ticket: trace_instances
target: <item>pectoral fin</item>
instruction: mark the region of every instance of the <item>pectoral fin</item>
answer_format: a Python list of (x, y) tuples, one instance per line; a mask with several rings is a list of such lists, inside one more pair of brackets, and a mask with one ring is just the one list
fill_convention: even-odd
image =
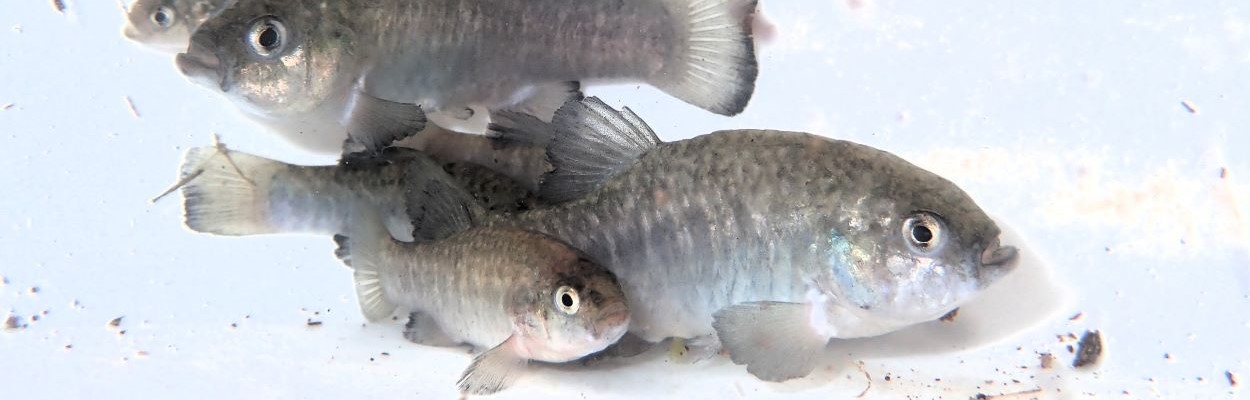
[(363, 93), (358, 93), (347, 122), (348, 135), (350, 139), (361, 145), (370, 152), (375, 152), (397, 141), (418, 133), (426, 126), (426, 116), (419, 105), (394, 102), (382, 99)]
[(512, 336), (497, 346), (476, 356), (472, 362), (464, 372), (458, 382), (458, 387), (463, 394), (486, 395), (495, 393), (509, 386), (516, 378), (527, 364), (527, 360), (517, 355), (514, 348), (516, 337)]
[(756, 302), (733, 305), (722, 309), (714, 314), (713, 326), (734, 363), (747, 366), (749, 372), (762, 380), (779, 382), (808, 375), (814, 369), (828, 341), (827, 337), (819, 335), (810, 327), (808, 306), (800, 303), (772, 302)]

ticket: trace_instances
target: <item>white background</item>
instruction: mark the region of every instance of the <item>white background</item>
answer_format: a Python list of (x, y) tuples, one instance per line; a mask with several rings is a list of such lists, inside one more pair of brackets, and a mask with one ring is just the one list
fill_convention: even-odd
[[(1001, 221), (1027, 256), (1021, 271), (971, 305), (952, 323), (932, 323), (887, 337), (830, 344), (827, 365), (808, 378), (782, 384), (762, 383), (724, 358), (689, 366), (659, 351), (635, 360), (585, 368), (536, 368), (498, 398), (770, 397), (847, 398), (869, 388), (866, 397), (964, 398), (1040, 389), (1046, 398), (1126, 397), (1208, 398), (1245, 396), (1250, 375), (1250, 160), (1250, 5), (1243, 1), (763, 1), (764, 15), (776, 26), (777, 37), (760, 49), (759, 88), (743, 116), (717, 117), (642, 86), (593, 87), (587, 92), (635, 110), (668, 141), (726, 128), (770, 128), (800, 130), (862, 142), (897, 153), (960, 184)], [(26, 328), (0, 332), (0, 385), (6, 398), (454, 398), (454, 381), (470, 358), (460, 350), (428, 348), (404, 342), (398, 325), (364, 325), (354, 302), (348, 271), (333, 258), (330, 238), (311, 236), (223, 238), (192, 233), (182, 227), (180, 198), (146, 202), (173, 182), (184, 149), (208, 144), (214, 131), (234, 148), (292, 162), (329, 163), (333, 157), (304, 154), (242, 119), (225, 100), (180, 78), (169, 56), (143, 50), (120, 36), (123, 18), (119, 3), (69, 0), (67, 14), (56, 13), (48, 1), (10, 2), (0, 14), (0, 108), (0, 161), (0, 314), (18, 315)], [(1096, 370), (1074, 370), (1061, 335), (1100, 329), (1108, 351)], [(1039, 369), (1040, 352), (1056, 353), (1055, 369)], [(1230, 387), (1224, 371), (1240, 372), (1241, 388)], [(124, 315), (118, 330), (105, 323)]]

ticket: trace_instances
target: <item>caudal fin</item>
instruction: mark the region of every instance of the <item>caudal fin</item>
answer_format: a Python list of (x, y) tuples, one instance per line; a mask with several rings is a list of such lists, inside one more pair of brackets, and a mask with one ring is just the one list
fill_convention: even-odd
[(184, 184), (181, 189), (184, 199), (184, 213), (186, 226), (195, 231), (230, 236), (278, 233), (266, 217), (269, 182), (274, 173), (286, 167), (284, 163), (260, 157), (217, 147), (199, 147), (188, 150), (181, 168), (181, 176)]
[(752, 20), (758, 0), (665, 0), (666, 5), (677, 21), (680, 36), (686, 40), (679, 48), (674, 59), (669, 61), (651, 82), (662, 90), (682, 100), (721, 115), (736, 115), (744, 110), (754, 91), (758, 68), (752, 35)]

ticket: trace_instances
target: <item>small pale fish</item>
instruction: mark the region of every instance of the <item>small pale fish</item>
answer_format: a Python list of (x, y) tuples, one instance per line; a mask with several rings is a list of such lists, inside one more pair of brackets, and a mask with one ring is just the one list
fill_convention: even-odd
[[(454, 218), (454, 214), (435, 209), (438, 221), (428, 221), (443, 229), (427, 231), (435, 241), (404, 243), (391, 239), (375, 211), (364, 210), (352, 225), (348, 236), (335, 236), (340, 248), (336, 252), (354, 272), (356, 291), (362, 311), (369, 321), (386, 321), (400, 308), (411, 317), (403, 335), (411, 341), (434, 346), (469, 344), (481, 351), (462, 374), (457, 385), (465, 394), (490, 394), (508, 387), (530, 360), (556, 363), (572, 361), (603, 350), (626, 334), (630, 318), (627, 301), (615, 276), (579, 251), (548, 235), (510, 228), (468, 228), (468, 221)], [(436, 185), (425, 185), (423, 190), (440, 191), (444, 189)]]
[(686, 102), (722, 115), (737, 115), (748, 105), (758, 71), (751, 29), (756, 0), (544, 0), (513, 1), (463, 0), (342, 0), (241, 0), (195, 30), (187, 50), (175, 59), (181, 72), (193, 81), (224, 94), (240, 108), (296, 144), (312, 150), (333, 152), (346, 134), (373, 151), (422, 128), (428, 112), (452, 120), (473, 118), (477, 110), (511, 110), (529, 113), (547, 120), (557, 107), (579, 92), (579, 81), (644, 81)]
[(127, 24), (123, 29), (123, 35), (129, 39), (157, 51), (175, 54), (186, 50), (192, 34), (199, 25), (224, 9), (235, 0), (137, 0), (128, 8)]
[(514, 181), (480, 166), (466, 163), (438, 163), (417, 150), (398, 148), (387, 149), (380, 155), (358, 153), (346, 155), (338, 166), (298, 166), (219, 147), (202, 147), (189, 150), (182, 166), (185, 224), (194, 231), (223, 235), (248, 235), (282, 233), (338, 234), (347, 232), (352, 223), (351, 212), (357, 207), (366, 207), (377, 212), (397, 240), (413, 241), (413, 230), (403, 192), (403, 183), (412, 174), (441, 176), (470, 191), (480, 206), (502, 212), (512, 212), (532, 208), (536, 200), (530, 191)]
[(586, 252), (617, 275), (631, 303), (631, 333), (653, 343), (669, 337), (688, 338), (695, 354), (716, 354), (720, 348), (762, 380), (780, 381), (809, 375), (830, 339), (876, 336), (938, 318), (961, 305), (1014, 269), (1017, 249), (999, 244), (999, 228), (966, 193), (950, 182), (883, 150), (805, 133), (758, 130), (723, 131), (665, 144), (630, 110), (617, 111), (593, 97), (565, 105), (553, 117), (548, 155), (555, 169), (544, 177), (539, 196), (556, 205), (504, 216), (479, 208), (467, 194), (422, 189), (433, 183), (409, 180), (410, 203), (425, 205), (412, 216), (417, 232), (428, 228), (422, 225), (439, 220), (473, 221), (479, 226), (520, 228), (549, 234)]

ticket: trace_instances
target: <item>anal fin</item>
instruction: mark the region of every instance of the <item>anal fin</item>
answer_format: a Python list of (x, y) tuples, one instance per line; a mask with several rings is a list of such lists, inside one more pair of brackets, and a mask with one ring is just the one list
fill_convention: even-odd
[(818, 334), (810, 327), (808, 306), (800, 303), (774, 302), (754, 302), (729, 306), (714, 313), (713, 327), (734, 363), (747, 366), (747, 371), (762, 380), (778, 382), (806, 376), (815, 369), (829, 338)]

